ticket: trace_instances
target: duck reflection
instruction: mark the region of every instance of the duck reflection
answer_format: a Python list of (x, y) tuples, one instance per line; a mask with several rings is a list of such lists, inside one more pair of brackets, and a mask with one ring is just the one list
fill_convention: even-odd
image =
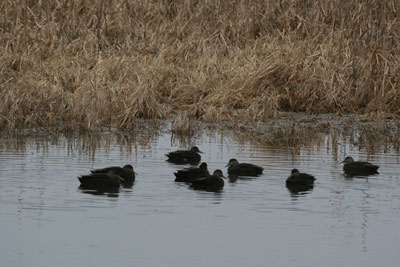
[(230, 173), (228, 175), (228, 179), (229, 183), (234, 183), (239, 179), (239, 175), (238, 174)]
[(221, 194), (223, 190), (223, 188), (214, 187), (204, 188), (194, 187), (190, 186), (189, 188), (195, 191), (209, 192), (218, 193), (216, 194)]
[(135, 182), (124, 182), (122, 185), (123, 188), (127, 188), (128, 189), (132, 188)]
[(300, 195), (303, 195), (311, 193), (314, 187), (312, 184), (307, 185), (297, 184), (286, 184), (286, 186), (288, 190), (291, 195), (292, 196), (296, 197)]
[(237, 174), (231, 173), (229, 174), (228, 175), (228, 182), (231, 183), (235, 183), (239, 180), (241, 180), (248, 181), (257, 179), (257, 177), (255, 176), (241, 176)]
[(190, 189), (196, 192), (196, 193), (198, 200), (201, 200), (208, 201), (213, 204), (221, 204), (223, 196), (223, 188), (206, 188), (200, 189), (202, 188), (197, 188), (189, 187), (189, 189)]
[(106, 188), (108, 187), (100, 188), (93, 188), (82, 186), (81, 186), (77, 189), (80, 191), (85, 194), (98, 195), (105, 195), (109, 197), (117, 198), (119, 195), (120, 189), (119, 187), (113, 188)]
[(352, 180), (354, 178), (369, 180), (368, 179), (369, 176), (374, 176), (371, 174), (355, 174), (343, 173), (343, 178), (344, 176), (346, 180)]

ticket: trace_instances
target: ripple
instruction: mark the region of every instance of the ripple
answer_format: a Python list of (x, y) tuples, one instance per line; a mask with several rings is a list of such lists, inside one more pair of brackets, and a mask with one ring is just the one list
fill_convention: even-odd
[[(166, 253), (166, 247), (175, 250), (179, 245), (181, 258), (188, 262), (197, 259), (193, 253), (193, 246), (208, 253), (213, 260), (217, 257), (210, 244), (216, 247), (223, 257), (233, 261), (241, 254), (264, 260), (265, 251), (274, 251), (277, 257), (285, 257), (285, 251), (296, 251), (304, 247), (304, 243), (315, 249), (313, 256), (325, 261), (324, 255), (330, 255), (332, 247), (347, 250), (335, 253), (343, 257), (363, 251), (363, 256), (373, 257), (375, 253), (368, 250), (372, 245), (379, 253), (389, 253), (379, 248), (385, 247), (390, 240), (378, 238), (375, 233), (378, 225), (382, 235), (390, 236), (395, 232), (400, 216), (400, 197), (399, 156), (396, 151), (375, 152), (372, 156), (349, 145), (345, 139), (338, 143), (335, 148), (328, 142), (299, 149), (291, 149), (252, 143), (248, 141), (241, 142), (217, 132), (204, 133), (194, 137), (190, 144), (181, 144), (167, 132), (148, 139), (149, 143), (138, 140), (127, 141), (111, 134), (106, 134), (95, 139), (88, 137), (33, 140), (29, 138), (14, 150), (5, 144), (0, 154), (0, 211), (2, 228), (7, 230), (0, 247), (10, 252), (10, 241), (28, 256), (34, 246), (42, 246), (41, 250), (55, 252), (55, 258), (48, 254), (49, 262), (54, 263), (57, 255), (72, 254), (77, 258), (108, 253), (110, 249), (110, 240), (118, 240), (116, 247), (111, 248), (112, 253), (120, 253), (129, 258), (133, 251), (142, 255)], [(253, 163), (264, 167), (264, 173), (258, 177), (239, 177), (226, 181), (223, 189), (219, 192), (210, 192), (191, 189), (188, 184), (174, 182), (174, 171), (188, 166), (168, 163), (164, 155), (170, 151), (197, 144), (203, 152), (202, 161), (207, 162), (210, 170), (221, 169), (227, 175), (225, 166), (231, 158), (237, 158), (241, 162)], [(92, 169), (107, 166), (121, 166), (128, 163), (133, 165), (137, 174), (137, 180), (132, 187), (115, 190), (80, 190), (77, 176), (87, 173)], [(362, 178), (347, 178), (343, 175), (340, 159), (350, 153), (356, 158), (364, 159), (368, 157), (381, 166), (380, 174)], [(318, 179), (313, 188), (289, 190), (284, 183), (292, 168), (312, 174)], [(67, 239), (72, 245), (67, 248), (58, 246)], [(259, 255), (253, 251), (260, 247)], [(235, 247), (240, 247), (240, 253), (236, 252)], [(20, 256), (27, 261), (28, 257)], [(388, 254), (394, 257), (398, 254)]]

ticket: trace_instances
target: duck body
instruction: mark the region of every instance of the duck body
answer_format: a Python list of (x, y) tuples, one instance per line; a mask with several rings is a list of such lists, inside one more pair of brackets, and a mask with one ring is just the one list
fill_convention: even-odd
[(86, 175), (79, 176), (78, 179), (81, 183), (81, 187), (92, 188), (116, 188), (120, 186), (124, 181), (124, 180), (121, 176), (117, 175), (115, 171), (111, 171), (107, 173), (93, 173)]
[(231, 174), (236, 174), (242, 176), (257, 176), (263, 173), (263, 168), (259, 166), (253, 164), (245, 163), (240, 163), (235, 159), (231, 159), (227, 165), (225, 166), (228, 167), (228, 173)]
[(112, 171), (117, 175), (123, 178), (124, 179), (124, 183), (133, 183), (135, 180), (135, 174), (136, 174), (132, 166), (132, 165), (129, 165), (129, 164), (122, 167), (115, 166), (103, 168), (99, 169), (91, 170), (92, 174), (101, 173), (106, 174), (104, 173), (108, 173)]
[(203, 162), (198, 168), (196, 167), (186, 168), (178, 171), (173, 174), (176, 176), (175, 182), (188, 182), (204, 177), (209, 176), (210, 174), (207, 168), (207, 163)]
[(305, 173), (300, 173), (297, 169), (293, 169), (291, 172), (291, 175), (287, 178), (286, 183), (288, 185), (313, 185), (316, 178), (313, 176), (309, 174)]
[(179, 164), (187, 164), (185, 163), (193, 164), (197, 164), (201, 161), (201, 157), (199, 153), (203, 153), (199, 150), (197, 146), (193, 147), (189, 150), (179, 150), (171, 152), (167, 154), (164, 154), (168, 157), (167, 161)]
[(192, 187), (195, 189), (215, 190), (219, 190), (223, 188), (224, 186), (224, 182), (223, 178), (225, 178), (221, 170), (215, 170), (213, 174), (214, 175), (210, 175), (191, 181), (190, 182)]
[(344, 163), (343, 170), (346, 174), (351, 175), (367, 175), (378, 174), (378, 170), (379, 166), (377, 165), (372, 164), (368, 162), (358, 161), (354, 161), (352, 157), (346, 157), (344, 161), (341, 163)]

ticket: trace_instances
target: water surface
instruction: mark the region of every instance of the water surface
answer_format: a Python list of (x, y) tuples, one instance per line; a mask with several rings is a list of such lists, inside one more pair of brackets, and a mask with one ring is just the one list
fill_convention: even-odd
[[(365, 146), (354, 145), (352, 138), (326, 136), (306, 146), (292, 148), (282, 145), (266, 145), (219, 132), (206, 130), (191, 139), (174, 139), (167, 131), (150, 135), (146, 132), (134, 135), (105, 133), (95, 136), (19, 137), (0, 138), (0, 227), (1, 231), (0, 252), (1, 266), (166, 266), (379, 266), (396, 266), (400, 260), (400, 234), (397, 228), (400, 222), (399, 153), (389, 145), (372, 151)], [(185, 167), (166, 162), (164, 153), (196, 144), (203, 152), (202, 157), (212, 171), (219, 168), (226, 172), (224, 167), (231, 158), (260, 165), (265, 168), (263, 176), (227, 180), (222, 192), (193, 191), (184, 183), (175, 183), (173, 171)], [(102, 192), (80, 189), (77, 177), (99, 167), (132, 164), (138, 174), (135, 185), (113, 192)], [(380, 174), (362, 178), (348, 178), (343, 175), (341, 161), (347, 155), (381, 165)], [(290, 192), (284, 185), (292, 167), (315, 175), (317, 180), (313, 189), (302, 192)]]

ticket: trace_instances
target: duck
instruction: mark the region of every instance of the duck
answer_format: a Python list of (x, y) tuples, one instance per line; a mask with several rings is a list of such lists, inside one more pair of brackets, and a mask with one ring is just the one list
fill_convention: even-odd
[(259, 166), (253, 164), (247, 163), (239, 163), (238, 160), (233, 158), (229, 160), (229, 163), (224, 167), (228, 167), (228, 173), (231, 174), (235, 174), (243, 176), (257, 176), (263, 173), (263, 168)]
[(132, 166), (132, 165), (129, 164), (122, 167), (114, 166), (103, 168), (91, 170), (91, 173), (95, 174), (96, 173), (108, 173), (111, 171), (115, 171), (113, 172), (124, 179), (124, 183), (132, 183), (135, 181), (136, 175), (137, 174), (134, 170)]
[(292, 169), (291, 174), (286, 180), (286, 184), (289, 185), (313, 185), (316, 178), (312, 175), (305, 173), (300, 173), (298, 169)]
[(204, 163), (201, 163), (199, 167), (192, 167), (183, 169), (176, 172), (174, 174), (176, 177), (175, 182), (188, 182), (204, 177), (209, 176), (210, 174), (207, 168), (207, 163), (203, 162)]
[(124, 178), (118, 175), (116, 171), (114, 170), (109, 171), (111, 172), (105, 173), (93, 173), (86, 175), (82, 175), (78, 177), (78, 179), (81, 183), (81, 187), (92, 188), (116, 188), (120, 186), (120, 184), (124, 182)]
[(365, 175), (378, 174), (378, 170), (379, 166), (378, 165), (374, 165), (368, 162), (358, 161), (354, 161), (352, 157), (348, 156), (341, 162), (344, 163), (343, 170), (346, 174), (351, 175)]
[(227, 178), (223, 175), (223, 172), (219, 169), (218, 169), (214, 171), (212, 175), (210, 175), (191, 181), (190, 180), (191, 186), (192, 188), (197, 189), (215, 190), (219, 190), (223, 188), (224, 184), (224, 182), (223, 178)]
[(167, 161), (179, 164), (184, 164), (188, 163), (194, 165), (198, 164), (201, 161), (201, 157), (199, 153), (202, 153), (196, 145), (189, 150), (179, 150), (171, 152), (164, 154), (168, 157)]

